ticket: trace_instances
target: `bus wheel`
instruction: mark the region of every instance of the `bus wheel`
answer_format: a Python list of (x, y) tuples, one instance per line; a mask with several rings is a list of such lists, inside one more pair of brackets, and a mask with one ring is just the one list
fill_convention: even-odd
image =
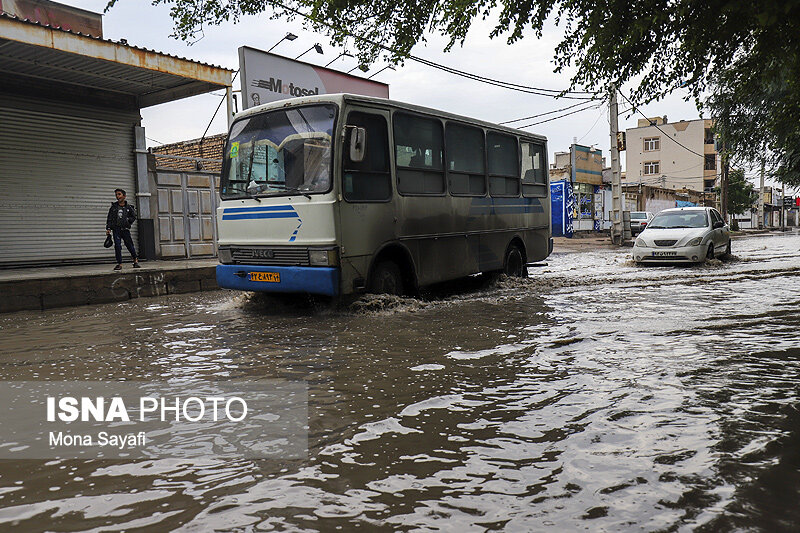
[(521, 250), (515, 245), (511, 245), (507, 250), (504, 262), (504, 272), (507, 276), (516, 277), (527, 277), (527, 271)]
[(381, 294), (404, 295), (403, 281), (400, 269), (393, 261), (384, 261), (376, 265), (372, 274), (369, 286), (369, 292), (377, 294)]

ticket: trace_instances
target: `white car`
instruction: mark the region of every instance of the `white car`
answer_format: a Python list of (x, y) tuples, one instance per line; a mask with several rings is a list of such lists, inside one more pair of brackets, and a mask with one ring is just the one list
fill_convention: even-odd
[(636, 263), (679, 262), (700, 262), (731, 253), (731, 241), (729, 229), (716, 209), (705, 207), (686, 207), (669, 209), (659, 212), (635, 240), (633, 251), (633, 258)]
[(653, 219), (654, 215), (652, 212), (630, 212), (630, 223), (632, 235), (635, 235), (639, 233), (644, 230), (647, 225)]

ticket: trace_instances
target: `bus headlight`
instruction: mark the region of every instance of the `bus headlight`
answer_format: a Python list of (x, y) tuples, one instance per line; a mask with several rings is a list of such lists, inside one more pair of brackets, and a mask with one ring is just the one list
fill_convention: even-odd
[(218, 257), (219, 261), (223, 264), (232, 264), (232, 254), (230, 248), (220, 248), (218, 251)]
[(311, 249), (309, 252), (309, 261), (311, 266), (336, 266), (338, 263), (338, 253), (336, 249), (328, 249), (318, 250)]

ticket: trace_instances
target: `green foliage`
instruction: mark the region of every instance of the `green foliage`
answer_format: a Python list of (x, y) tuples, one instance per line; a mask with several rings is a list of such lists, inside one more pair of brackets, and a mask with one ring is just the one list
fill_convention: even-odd
[[(727, 209), (730, 214), (741, 214), (755, 206), (758, 199), (758, 194), (754, 187), (745, 177), (744, 171), (739, 169), (729, 171), (728, 188)], [(719, 194), (719, 187), (716, 192)]]
[(335, 44), (354, 46), (362, 63), (374, 62), (379, 56), (401, 63), (428, 31), (449, 37), (448, 48), (464, 42), (474, 21), (491, 17), (498, 21), (489, 35), (504, 38), (509, 44), (525, 37), (541, 37), (546, 23), (553, 20), (563, 31), (563, 38), (556, 48), (554, 60), (556, 71), (574, 70), (571, 87), (604, 93), (610, 84), (637, 83), (637, 87), (629, 99), (638, 104), (656, 100), (678, 88), (686, 89), (701, 109), (715, 119), (717, 132), (723, 134), (730, 159), (738, 164), (766, 161), (786, 184), (800, 185), (800, 3), (796, 0), (754, 0), (749, 2), (724, 0), (446, 0), (182, 0), (152, 0), (157, 4), (169, 4), (177, 38), (193, 40), (206, 24), (218, 24), (247, 15), (265, 13), (274, 18), (308, 16), (307, 23), (316, 30), (328, 32)]

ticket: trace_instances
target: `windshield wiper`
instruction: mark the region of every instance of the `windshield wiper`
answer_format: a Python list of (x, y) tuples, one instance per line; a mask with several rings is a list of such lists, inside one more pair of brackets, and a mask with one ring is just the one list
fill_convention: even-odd
[(280, 188), (281, 191), (290, 192), (295, 192), (300, 194), (304, 196), (309, 199), (312, 198), (308, 192), (300, 189), (296, 187), (289, 187), (285, 185), (277, 184), (271, 184), (271, 186)]

